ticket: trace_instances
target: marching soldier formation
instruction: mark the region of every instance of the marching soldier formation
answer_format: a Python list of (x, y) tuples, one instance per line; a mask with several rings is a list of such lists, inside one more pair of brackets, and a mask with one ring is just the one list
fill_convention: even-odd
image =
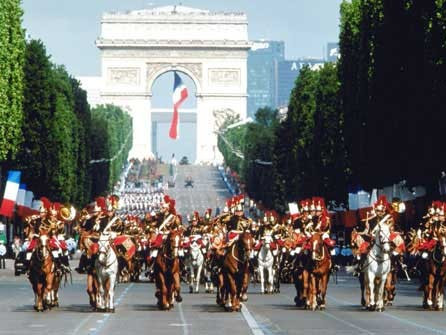
[[(240, 310), (240, 301), (247, 301), (248, 282), (260, 281), (262, 293), (280, 293), (280, 281), (294, 282), (296, 290), (295, 305), (312, 310), (326, 308), (325, 297), (330, 274), (335, 269), (331, 257), (334, 253), (335, 241), (331, 239), (331, 220), (323, 198), (316, 197), (293, 203), (288, 214), (282, 217), (274, 211), (265, 211), (261, 217), (252, 215), (255, 204), (252, 200), (248, 203), (243, 195), (233, 197), (227, 201), (222, 213), (214, 217), (210, 208), (201, 215), (196, 210), (184, 219), (175, 211), (176, 200), (164, 195), (154, 204), (142, 206), (137, 215), (118, 210), (121, 201), (118, 196), (98, 197), (94, 202), (77, 213), (72, 207), (62, 205), (43, 198), (39, 214), (27, 217), (25, 231), (28, 241), (27, 256), (28, 274), (36, 296), (35, 309), (39, 311), (58, 305), (58, 287), (62, 278), (70, 273), (67, 246), (65, 242), (65, 228), (71, 223), (79, 235), (78, 246), (83, 253), (76, 271), (87, 275), (87, 290), (92, 310), (114, 312), (114, 287), (116, 282), (137, 281), (143, 273), (155, 282), (157, 303), (159, 309), (171, 309), (175, 301), (182, 301), (180, 280), (188, 281), (191, 293), (199, 291), (201, 275), (207, 292), (217, 292), (217, 304), (228, 310)], [(402, 271), (409, 277), (404, 261), (407, 250), (417, 261), (416, 265), (422, 272), (423, 306), (427, 309), (443, 309), (442, 283), (437, 277), (445, 274), (446, 242), (445, 203), (433, 202), (419, 227), (405, 235), (400, 227), (398, 214), (403, 208), (390, 204), (383, 195), (374, 205), (372, 209), (353, 231), (351, 238), (355, 258), (354, 271), (360, 280), (363, 288), (361, 299), (363, 306), (371, 310), (383, 310), (384, 306), (392, 304), (396, 293), (395, 284), (398, 271)], [(375, 278), (372, 282), (383, 284), (370, 287), (370, 278)]]

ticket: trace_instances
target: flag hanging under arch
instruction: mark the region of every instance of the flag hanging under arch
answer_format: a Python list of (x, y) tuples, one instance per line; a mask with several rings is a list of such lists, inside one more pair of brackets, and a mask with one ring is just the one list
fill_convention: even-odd
[(169, 137), (172, 139), (179, 139), (179, 114), (178, 110), (181, 104), (185, 101), (188, 96), (188, 91), (182, 80), (178, 74), (174, 71), (174, 78), (173, 101), (173, 114), (170, 128), (169, 133)]

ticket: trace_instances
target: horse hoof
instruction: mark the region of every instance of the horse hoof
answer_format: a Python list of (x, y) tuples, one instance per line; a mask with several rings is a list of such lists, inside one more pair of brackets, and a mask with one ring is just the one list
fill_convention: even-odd
[(375, 311), (376, 307), (375, 305), (370, 305), (369, 307), (368, 305), (368, 310), (371, 311)]
[(183, 299), (181, 295), (177, 295), (179, 296), (176, 296), (175, 300), (176, 298), (176, 302), (180, 303), (184, 300)]
[(190, 294), (194, 293), (193, 292), (193, 288), (190, 288), (189, 291)]

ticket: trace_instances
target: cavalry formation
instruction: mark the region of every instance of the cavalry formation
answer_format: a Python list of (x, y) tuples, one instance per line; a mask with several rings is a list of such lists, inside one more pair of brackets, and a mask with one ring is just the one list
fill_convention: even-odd
[[(171, 310), (176, 302), (182, 302), (181, 281), (187, 281), (190, 293), (198, 293), (203, 282), (207, 293), (216, 293), (216, 303), (229, 311), (241, 311), (241, 301), (248, 301), (248, 287), (251, 282), (260, 282), (260, 293), (271, 294), (280, 292), (280, 282), (293, 282), (296, 290), (295, 305), (309, 310), (326, 309), (326, 296), (330, 275), (336, 267), (332, 259), (336, 242), (330, 238), (331, 221), (323, 198), (313, 198), (290, 204), (289, 213), (281, 218), (275, 211), (266, 211), (258, 218), (254, 203), (240, 195), (228, 200), (222, 214), (212, 216), (212, 210), (207, 210), (202, 217), (196, 212), (187, 217), (188, 225), (175, 209), (175, 201), (165, 194), (159, 208), (141, 217), (118, 212), (120, 199), (116, 196), (101, 197), (78, 213), (74, 210), (43, 198), (40, 213), (27, 218), (25, 232), (30, 243), (27, 250), (28, 275), (35, 294), (35, 310), (40, 311), (58, 306), (58, 291), (60, 284), (70, 273), (67, 248), (64, 239), (65, 228), (71, 223), (79, 235), (79, 247), (83, 252), (77, 271), (87, 275), (87, 291), (92, 311), (115, 312), (114, 291), (117, 282), (137, 281), (143, 273), (155, 282), (157, 305), (161, 310)], [(410, 258), (421, 272), (421, 288), (424, 292), (423, 306), (427, 309), (443, 310), (443, 288), (446, 277), (446, 239), (445, 204), (438, 202), (433, 203), (419, 228), (406, 232), (401, 231), (397, 215), (400, 208), (393, 208), (384, 197), (380, 197), (368, 214), (352, 232), (351, 240), (356, 262), (351, 270), (358, 275), (361, 286), (361, 304), (368, 309), (381, 311), (395, 299), (397, 274), (401, 271), (409, 278), (405, 261)]]

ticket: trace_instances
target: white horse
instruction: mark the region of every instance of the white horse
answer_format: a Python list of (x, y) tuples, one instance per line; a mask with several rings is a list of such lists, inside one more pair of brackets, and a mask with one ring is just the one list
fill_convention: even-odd
[(95, 264), (98, 281), (99, 289), (97, 300), (97, 309), (101, 311), (112, 312), (113, 314), (115, 310), (114, 305), (114, 292), (118, 271), (118, 260), (115, 251), (112, 246), (113, 241), (110, 233), (102, 233), (98, 241), (99, 245), (98, 257)]
[(381, 312), (384, 310), (384, 288), (387, 277), (391, 269), (390, 251), (391, 251), (389, 238), (390, 234), (389, 226), (386, 223), (379, 222), (372, 232), (374, 235), (374, 244), (367, 256), (366, 264), (363, 270), (364, 274), (364, 280), (366, 292), (366, 307), (370, 310), (375, 310)]
[(202, 239), (204, 247), (202, 249), (202, 253), (207, 257), (204, 259), (203, 270), (203, 274), (205, 282), (205, 292), (208, 293), (214, 293), (214, 284), (212, 280), (212, 271), (211, 267), (212, 265), (211, 258), (206, 256), (208, 255), (211, 245), (211, 235), (209, 234), (204, 234)]
[(187, 264), (189, 271), (190, 276), (189, 285), (189, 292), (192, 293), (194, 292), (194, 285), (195, 287), (195, 293), (199, 293), (201, 276), (202, 271), (204, 262), (204, 258), (203, 254), (201, 250), (201, 246), (197, 243), (197, 239), (193, 239), (190, 245), (189, 252), (187, 258)]
[[(264, 240), (263, 241), (262, 245), (259, 251), (257, 256), (258, 262), (258, 271), (260, 275), (261, 293), (273, 293), (274, 275), (274, 262), (275, 258), (272, 250), (271, 249), (271, 244), (273, 241), (272, 235), (266, 235), (260, 239)], [(267, 274), (267, 278), (268, 282), (265, 287), (265, 271)]]

